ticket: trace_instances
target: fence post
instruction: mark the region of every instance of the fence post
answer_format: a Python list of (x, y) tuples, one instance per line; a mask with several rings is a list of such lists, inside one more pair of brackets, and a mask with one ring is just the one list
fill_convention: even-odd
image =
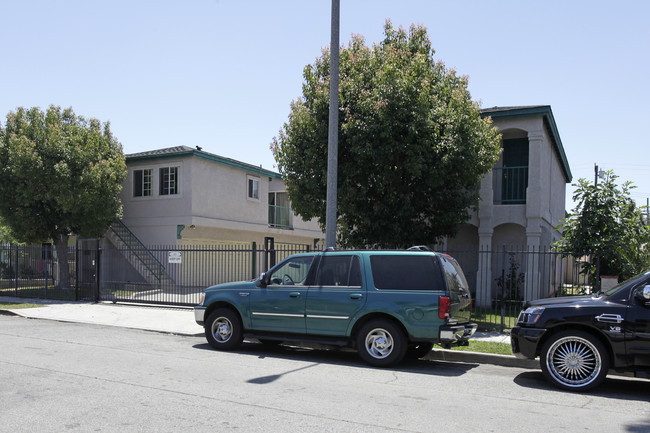
[[(79, 269), (80, 271), (79, 264), (79, 241), (77, 238), (75, 241), (75, 301), (79, 301)], [(60, 262), (61, 260), (62, 259), (58, 258), (59, 266), (61, 266)], [(63, 265), (68, 266), (67, 262)], [(59, 275), (59, 279), (60, 281), (60, 277)]]
[(502, 281), (501, 306), (500, 311), (501, 309), (500, 332), (503, 333), (505, 328), (505, 290), (506, 282), (505, 278), (506, 256), (506, 247), (507, 246), (503, 245), (502, 268)]
[(20, 246), (16, 245), (15, 259), (14, 268), (14, 280), (15, 280), (14, 284), (15, 292), (15, 296), (18, 296), (18, 271), (19, 251), (19, 247)]
[(48, 280), (49, 278), (48, 273), (49, 249), (48, 251), (46, 247), (45, 254), (44, 266), (45, 268), (45, 298), (49, 300), (48, 293)]
[(257, 250), (256, 243), (254, 240), (252, 243), (251, 265), (251, 274), (252, 279), (258, 278), (257, 277)]
[(98, 238), (96, 241), (96, 251), (95, 258), (96, 256), (95, 277), (96, 281), (94, 297), (94, 301), (95, 303), (99, 302), (100, 298), (100, 270), (101, 268), (100, 263), (101, 255), (100, 242)]

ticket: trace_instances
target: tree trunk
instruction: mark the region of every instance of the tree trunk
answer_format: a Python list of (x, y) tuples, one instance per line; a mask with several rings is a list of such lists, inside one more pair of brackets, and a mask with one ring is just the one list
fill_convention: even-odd
[(57, 256), (58, 278), (58, 282), (57, 286), (61, 289), (70, 289), (70, 275), (68, 253), (68, 247), (69, 235), (60, 235), (54, 239), (55, 248)]

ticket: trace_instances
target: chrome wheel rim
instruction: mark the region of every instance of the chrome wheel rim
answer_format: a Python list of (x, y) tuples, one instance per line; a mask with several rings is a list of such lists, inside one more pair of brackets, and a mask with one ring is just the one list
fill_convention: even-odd
[(560, 339), (553, 344), (548, 351), (545, 362), (548, 370), (555, 380), (569, 387), (584, 387), (594, 381), (598, 376), (602, 367), (602, 361), (599, 352), (593, 344), (584, 338), (569, 336)]
[(394, 343), (392, 335), (386, 330), (381, 328), (377, 328), (369, 332), (366, 336), (365, 343), (366, 351), (373, 357), (377, 359), (381, 359), (385, 358), (391, 354), (394, 347)]
[(211, 329), (212, 334), (215, 340), (220, 343), (224, 343), (228, 341), (232, 337), (233, 329), (231, 321), (225, 317), (220, 317), (213, 321)]

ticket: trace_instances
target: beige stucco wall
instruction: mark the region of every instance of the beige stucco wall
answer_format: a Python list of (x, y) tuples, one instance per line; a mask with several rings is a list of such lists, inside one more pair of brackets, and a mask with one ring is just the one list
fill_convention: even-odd
[[(271, 236), (278, 242), (313, 244), (315, 239), (324, 237), (316, 221), (305, 221), (294, 215), (293, 220), (293, 229), (281, 229), (268, 226), (268, 191), (284, 191), (284, 185), (281, 179), (265, 176), (259, 174), (194, 157), (185, 157), (174, 159), (136, 161), (127, 165), (128, 173), (121, 197), (124, 208), (123, 221), (145, 245), (172, 245), (192, 239), (199, 242), (234, 240), (263, 242), (264, 237)], [(179, 166), (180, 194), (171, 196), (158, 196), (158, 168), (167, 166)], [(133, 197), (133, 170), (153, 168), (153, 197)], [(248, 198), (248, 178), (259, 180), (259, 200)]]

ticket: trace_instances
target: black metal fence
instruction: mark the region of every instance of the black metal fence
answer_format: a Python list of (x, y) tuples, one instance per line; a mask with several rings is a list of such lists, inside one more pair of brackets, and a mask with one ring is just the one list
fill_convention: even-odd
[[(67, 263), (57, 258), (50, 243), (37, 246), (13, 245), (0, 245), (0, 296), (12, 296), (19, 297), (78, 301), (83, 300), (96, 300), (95, 286), (93, 282), (96, 278), (97, 268), (92, 274), (87, 267), (80, 269), (88, 260), (96, 260), (98, 251), (96, 247), (90, 250), (77, 247), (69, 247)], [(70, 280), (68, 284), (61, 284), (60, 278), (61, 272), (61, 266), (68, 266)]]
[[(62, 288), (59, 279), (61, 262), (54, 253), (51, 245), (33, 246), (0, 245), (0, 295), (37, 298), (166, 304), (192, 306), (199, 302), (201, 292), (210, 285), (252, 279), (289, 255), (310, 250), (309, 245), (275, 244), (269, 239), (263, 246), (252, 243), (236, 243), (216, 245), (194, 245), (188, 246), (164, 245), (144, 247), (147, 251), (136, 251), (132, 248), (117, 248), (106, 242), (101, 245), (97, 240), (82, 240), (69, 249), (68, 263), (71, 279), (68, 288)], [(471, 250), (446, 252), (458, 260), (467, 278), (473, 298), (473, 316), (482, 329), (506, 330), (513, 326), (524, 301), (545, 297), (587, 294), (592, 292), (596, 283), (582, 272), (584, 264), (592, 259), (545, 249), (536, 250), (504, 248), (497, 250)]]
[(150, 263), (146, 272), (142, 272), (142, 264), (137, 255), (127, 248), (104, 248), (101, 252), (101, 266), (103, 270), (99, 282), (101, 299), (125, 302), (168, 304), (193, 306), (200, 302), (200, 295), (205, 288), (216, 284), (255, 279), (263, 272), (290, 255), (311, 250), (309, 245), (269, 243), (261, 248), (253, 242), (248, 244), (240, 243), (198, 246), (169, 246), (160, 245), (148, 247), (148, 252), (154, 256), (160, 268), (156, 271)]
[(539, 249), (507, 247), (496, 250), (490, 249), (451, 251), (445, 252), (458, 260), (466, 276), (473, 297), (473, 316), (482, 329), (494, 329), (502, 331), (515, 325), (517, 317), (525, 301), (549, 297), (567, 296), (587, 294), (597, 290), (599, 275), (591, 278), (584, 272), (584, 265), (594, 259), (590, 256), (579, 256), (546, 248)]

